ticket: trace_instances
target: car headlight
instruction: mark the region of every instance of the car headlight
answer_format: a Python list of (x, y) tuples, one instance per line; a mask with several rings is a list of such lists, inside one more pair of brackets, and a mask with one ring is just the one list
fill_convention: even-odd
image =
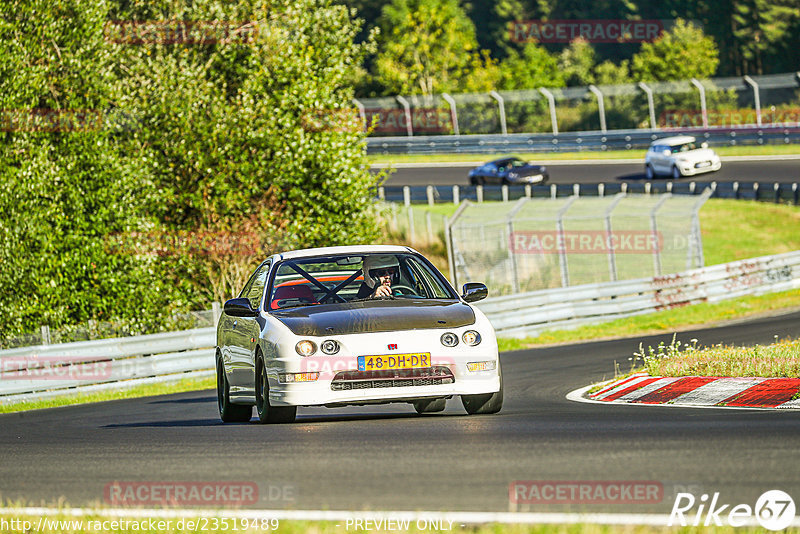
[(339, 352), (340, 346), (338, 342), (334, 340), (326, 340), (322, 342), (321, 347), (322, 352), (328, 355), (333, 355)]
[(467, 330), (469, 331), (464, 332), (462, 336), (464, 343), (470, 346), (476, 346), (481, 342), (481, 338), (480, 334), (476, 331), (472, 330)]
[(459, 339), (457, 335), (451, 332), (447, 332), (442, 335), (440, 339), (443, 345), (449, 347), (453, 347), (457, 345), (459, 341)]
[(302, 356), (306, 357), (311, 356), (316, 352), (317, 348), (316, 344), (309, 340), (302, 340), (297, 343), (295, 348), (297, 353)]
[(516, 173), (509, 173), (507, 178), (514, 179), (518, 178), (518, 174)]

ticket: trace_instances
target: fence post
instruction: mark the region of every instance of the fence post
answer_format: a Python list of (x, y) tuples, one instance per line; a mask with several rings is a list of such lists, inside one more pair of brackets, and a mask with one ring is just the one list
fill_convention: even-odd
[(606, 119), (604, 105), (604, 96), (600, 89), (593, 85), (589, 85), (589, 90), (596, 96), (598, 104), (598, 108), (600, 123), (601, 132), (605, 133), (607, 132), (606, 123)]
[(508, 185), (505, 184), (501, 186), (502, 201), (504, 202), (508, 202), (509, 198), (509, 190)]
[(618, 193), (614, 198), (605, 212), (604, 219), (608, 249), (609, 273), (611, 281), (617, 281), (617, 269), (616, 264), (615, 251), (612, 237), (613, 235), (613, 231), (611, 223), (611, 214), (619, 202), (626, 197), (626, 193)]
[(415, 235), (414, 220), (413, 209), (410, 205), (407, 210), (409, 227), (409, 232), (408, 234), (410, 243), (415, 243)]
[(366, 124), (366, 119), (365, 108), (361, 102), (355, 98), (353, 98), (352, 101), (356, 106), (360, 115), (363, 126), (363, 131), (367, 132), (369, 125)]
[(446, 93), (442, 93), (442, 98), (449, 104), (451, 113), (451, 119), (454, 135), (460, 135), (456, 103), (454, 99), (450, 95)]
[(378, 189), (378, 196), (379, 200), (384, 201), (385, 201), (385, 190), (384, 186), (379, 186)]
[(580, 184), (578, 183), (574, 183), (573, 186), (573, 195), (578, 196), (580, 195)]
[(409, 207), (411, 203), (410, 186), (405, 185), (407, 186), (403, 186), (403, 190), (404, 206)]
[(426, 210), (426, 225), (428, 241), (430, 243), (434, 243), (434, 235), (432, 223), (432, 217), (431, 212)]
[(453, 185), (452, 189), (453, 193), (453, 203), (455, 204), (459, 204), (460, 200), (460, 189), (459, 185)]
[(525, 187), (525, 197), (530, 198), (532, 197), (532, 188), (531, 184), (526, 184)]
[(50, 329), (48, 325), (42, 325), (41, 327), (41, 331), (42, 345), (49, 345), (51, 344), (51, 340)]
[(655, 117), (654, 105), (654, 101), (652, 89), (643, 82), (638, 83), (639, 88), (643, 90), (646, 93), (648, 102), (649, 113), (651, 129), (653, 130), (657, 129), (657, 123)]
[(794, 204), (797, 205), (800, 200), (798, 197), (798, 185), (796, 182), (792, 184), (793, 198)]
[(657, 217), (657, 212), (672, 195), (671, 193), (666, 193), (652, 209), (650, 217), (650, 223), (652, 238), (651, 242), (654, 246), (653, 254), (654, 266), (654, 275), (659, 277), (662, 273), (662, 269), (660, 251), (663, 244), (660, 242), (658, 234)]
[(508, 134), (507, 130), (506, 117), (503, 97), (496, 91), (492, 91), (488, 94), (498, 102), (499, 116), (500, 116), (501, 132), (504, 136)]
[(572, 196), (567, 201), (563, 207), (558, 212), (556, 216), (557, 244), (559, 251), (559, 263), (562, 283), (562, 287), (569, 287), (569, 276), (566, 252), (564, 245), (564, 235), (565, 231), (563, 223), (563, 216), (564, 214), (578, 197)]
[(735, 200), (739, 198), (739, 183), (738, 181), (734, 181), (732, 185), (734, 196)]
[(703, 128), (708, 128), (708, 116), (707, 111), (705, 89), (703, 85), (695, 78), (691, 78), (691, 82), (698, 90), (700, 95), (701, 105), (701, 111), (703, 124)]
[(758, 182), (754, 182), (753, 184), (754, 200), (758, 201), (759, 189), (759, 184)]
[(557, 117), (556, 112), (554, 95), (550, 91), (545, 88), (540, 88), (539, 91), (547, 98), (549, 105), (553, 135), (558, 135)]
[(556, 199), (557, 195), (557, 187), (555, 183), (552, 183), (550, 187), (551, 199)]
[(398, 94), (395, 98), (403, 107), (406, 120), (406, 130), (408, 136), (413, 136), (413, 132), (412, 119), (409, 102), (403, 97)]
[(217, 325), (221, 316), (221, 306), (219, 302), (215, 301), (212, 304), (212, 317), (213, 325)]
[(748, 75), (744, 75), (744, 81), (752, 87), (754, 95), (754, 102), (756, 114), (757, 127), (762, 127), (762, 121), (760, 100), (759, 87), (757, 83)]
[(672, 181), (668, 181), (666, 184), (666, 192), (668, 193), (672, 193), (673, 187), (673, 183)]
[(478, 185), (477, 187), (476, 185), (476, 190), (477, 202), (482, 204), (483, 200), (483, 195), (484, 191), (482, 185)]
[(432, 185), (427, 185), (426, 187), (426, 191), (427, 201), (429, 206), (433, 206), (435, 204), (434, 193), (434, 189)]
[(775, 204), (780, 202), (780, 185), (777, 181), (774, 184), (774, 189), (775, 195), (774, 200)]
[(600, 197), (604, 197), (605, 189), (605, 187), (604, 183), (599, 183), (598, 186), (598, 196)]

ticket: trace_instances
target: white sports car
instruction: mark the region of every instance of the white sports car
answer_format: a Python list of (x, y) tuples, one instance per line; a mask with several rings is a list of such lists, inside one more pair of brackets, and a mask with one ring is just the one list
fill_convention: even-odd
[(483, 313), (468, 303), (487, 297), (485, 284), (466, 283), (460, 297), (440, 272), (427, 259), (409, 247), (374, 245), (308, 249), (275, 254), (259, 265), (238, 297), (227, 301), (217, 327), (216, 367), (219, 413), (223, 422), (249, 421), (255, 404), (260, 423), (294, 421), (297, 406), (341, 406), (400, 402), (412, 404), (418, 413), (444, 411), (446, 399), (458, 394), (468, 414), (497, 413), (503, 402), (502, 378), (495, 331)]

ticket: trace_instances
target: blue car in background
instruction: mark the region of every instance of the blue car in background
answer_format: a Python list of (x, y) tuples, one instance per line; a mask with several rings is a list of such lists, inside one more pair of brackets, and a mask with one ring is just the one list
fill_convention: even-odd
[(488, 162), (471, 170), (468, 175), (471, 185), (497, 184), (505, 185), (544, 184), (550, 178), (545, 166), (533, 164), (516, 157), (507, 157)]

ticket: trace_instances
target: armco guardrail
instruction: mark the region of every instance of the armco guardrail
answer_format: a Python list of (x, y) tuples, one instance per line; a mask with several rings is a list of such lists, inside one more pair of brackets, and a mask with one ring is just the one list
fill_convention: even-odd
[(42, 398), (70, 392), (90, 391), (158, 382), (174, 379), (208, 374), (214, 365), (215, 327), (150, 335), (18, 348), (0, 351), (0, 403), (15, 402), (32, 398)]
[(532, 185), (485, 185), (481, 186), (459, 185), (383, 186), (378, 188), (378, 198), (388, 202), (402, 203), (408, 206), (412, 204), (459, 203), (466, 199), (476, 202), (491, 201), (509, 201), (527, 196), (535, 198), (548, 197), (553, 198), (569, 196), (612, 196), (620, 192), (654, 194), (670, 193), (684, 195), (699, 195), (707, 188), (712, 189), (712, 198), (720, 198), (792, 203), (796, 205), (800, 203), (800, 187), (799, 183), (759, 181), (751, 182), (681, 181), (664, 180), (654, 181), (640, 180), (627, 182), (588, 183)]
[(747, 128), (687, 128), (663, 130), (623, 130), (558, 133), (445, 135), (425, 136), (371, 137), (367, 139), (368, 154), (437, 154), (470, 153), (546, 152), (561, 152), (645, 149), (656, 139), (674, 135), (692, 135), (714, 146), (720, 146), (800, 143), (800, 126), (781, 127)]
[(679, 307), (700, 302), (716, 302), (741, 296), (767, 293), (800, 288), (800, 251), (762, 257), (685, 271), (680, 273), (641, 279), (569, 287), (487, 299), (477, 305), (487, 314), (499, 335), (507, 337), (535, 336), (547, 329), (564, 328)]
[[(546, 329), (567, 327), (673, 308), (698, 302), (714, 302), (734, 297), (800, 288), (800, 251), (756, 258), (663, 276), (626, 281), (578, 286), (487, 299), (478, 303), (502, 337), (535, 335)], [(208, 376), (214, 373), (215, 328), (203, 328), (171, 333), (21, 348), (0, 351), (0, 404), (44, 398), (72, 392), (84, 392), (178, 379), (190, 376)]]

